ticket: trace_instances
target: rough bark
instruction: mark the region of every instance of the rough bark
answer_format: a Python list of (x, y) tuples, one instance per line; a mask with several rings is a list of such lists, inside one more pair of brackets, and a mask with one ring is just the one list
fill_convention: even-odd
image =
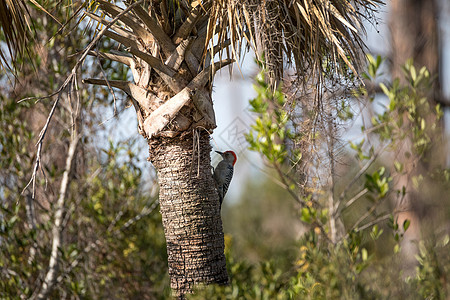
[(217, 192), (214, 187), (210, 164), (210, 153), (209, 134), (203, 130), (199, 133), (181, 135), (175, 138), (162, 140), (155, 145), (155, 141), (150, 142), (150, 159), (157, 170), (160, 189), (159, 199), (160, 207), (167, 245), (169, 272), (172, 288), (179, 295), (190, 292), (194, 283), (211, 283), (226, 284), (228, 280), (224, 250), (224, 239)]

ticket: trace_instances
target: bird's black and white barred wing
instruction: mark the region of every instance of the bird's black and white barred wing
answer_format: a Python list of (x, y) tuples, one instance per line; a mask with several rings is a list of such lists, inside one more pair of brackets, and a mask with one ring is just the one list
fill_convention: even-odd
[(223, 198), (227, 192), (228, 189), (232, 178), (233, 176), (234, 169), (233, 166), (229, 165), (227, 167), (228, 170), (225, 181), (223, 184)]

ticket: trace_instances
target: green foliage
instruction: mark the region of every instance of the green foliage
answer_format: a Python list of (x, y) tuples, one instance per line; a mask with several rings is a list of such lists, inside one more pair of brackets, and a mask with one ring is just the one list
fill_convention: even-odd
[(351, 141), (349, 142), (351, 149), (355, 150), (357, 153), (356, 158), (361, 161), (370, 159), (373, 154), (373, 148), (371, 148), (368, 155), (363, 153), (363, 148), (365, 141), (365, 139), (362, 139), (362, 140), (360, 143), (356, 144)]
[[(24, 170), (24, 165), (31, 162), (31, 156), (27, 148), (27, 146), (33, 138), (34, 136), (33, 132), (27, 130), (27, 121), (23, 119), (22, 112), (29, 107), (29, 104), (25, 102), (19, 103), (10, 99), (8, 99), (2, 95), (0, 99), (0, 168), (4, 173), (12, 172), (21, 176), (25, 176), (27, 170)], [(2, 186), (0, 193), (3, 193), (4, 197), (15, 197), (18, 190), (17, 186), (15, 184), (16, 182), (2, 178), (0, 181)]]
[(389, 191), (389, 182), (393, 179), (390, 177), (385, 177), (385, 169), (386, 168), (382, 167), (380, 169), (371, 174), (365, 174), (366, 179), (365, 186), (370, 192), (375, 192), (378, 196), (378, 198), (382, 198), (386, 196), (386, 195)]
[(302, 242), (299, 253), (299, 258), (296, 263), (297, 267), (297, 275), (291, 278), (289, 289), (290, 298), (300, 299), (375, 299), (377, 293), (363, 283), (366, 270), (374, 258), (361, 244), (360, 234), (352, 233), (343, 243), (332, 248), (315, 243), (316, 237), (307, 235)]
[(419, 242), (419, 253), (417, 257), (418, 264), (416, 276), (408, 278), (408, 282), (417, 292), (423, 299), (444, 299), (448, 297), (450, 285), (446, 281), (447, 276), (450, 272), (450, 255), (448, 250), (450, 238), (447, 233), (440, 241), (434, 241), (431, 239)]
[[(110, 148), (101, 150), (105, 155), (101, 166), (92, 165), (93, 170), (100, 168), (100, 172), (90, 183), (86, 191), (86, 199), (81, 201), (82, 209), (78, 211), (74, 217), (86, 220), (72, 229), (72, 235), (81, 230), (85, 232), (92, 232), (90, 237), (86, 237), (86, 240), (94, 239), (94, 243), (99, 243), (104, 246), (96, 251), (92, 251), (90, 260), (93, 266), (78, 283), (85, 285), (85, 280), (89, 279), (94, 288), (90, 290), (85, 287), (78, 292), (85, 296), (105, 298), (115, 297), (124, 298), (132, 298), (144, 292), (150, 297), (160, 297), (168, 293), (167, 283), (165, 243), (160, 216), (157, 212), (156, 199), (142, 192), (142, 173), (137, 164), (136, 156), (129, 150), (132, 145), (128, 143), (117, 146), (110, 142)], [(77, 278), (82, 270), (74, 269), (66, 284), (73, 284), (73, 278)], [(86, 248), (79, 248), (79, 243), (75, 243), (68, 246), (72, 251), (83, 252)]]
[[(380, 87), (389, 100), (384, 113), (376, 114), (372, 119), (372, 125), (376, 128), (376, 132), (382, 140), (394, 141), (398, 143), (406, 138), (410, 138), (413, 144), (412, 152), (418, 155), (422, 155), (431, 147), (431, 137), (434, 136), (439, 128), (438, 122), (442, 115), (442, 111), (439, 104), (432, 105), (428, 98), (432, 93), (432, 87), (433, 79), (426, 68), (422, 67), (418, 72), (412, 62), (408, 61), (403, 70), (405, 74), (405, 85), (400, 85), (400, 79), (395, 79), (390, 87), (380, 82)], [(369, 63), (369, 69), (376, 73), (379, 66), (379, 57), (376, 62)]]
[[(418, 244), (419, 250), (417, 272), (409, 277), (402, 274), (402, 241), (407, 231), (411, 230), (412, 220), (406, 219), (399, 225), (387, 200), (402, 200), (407, 192), (405, 187), (398, 188), (393, 185), (395, 177), (411, 168), (402, 160), (383, 160), (383, 154), (398, 150), (400, 145), (406, 141), (413, 141), (410, 156), (424, 157), (434, 145), (430, 142), (439, 130), (439, 120), (442, 114), (439, 106), (433, 106), (428, 99), (431, 94), (432, 78), (425, 68), (418, 72), (410, 61), (405, 67), (405, 78), (395, 80), (391, 86), (381, 84), (380, 88), (389, 99), (385, 108), (374, 113), (372, 128), (362, 128), (366, 138), (361, 140), (349, 141), (350, 151), (357, 160), (350, 161), (361, 166), (342, 178), (335, 178), (334, 206), (330, 208), (326, 183), (321, 190), (307, 189), (300, 199), (297, 217), (303, 224), (307, 233), (297, 242), (295, 260), (289, 255), (283, 255), (284, 262), (276, 261), (275, 255), (256, 263), (250, 264), (252, 251), (236, 253), (230, 242), (231, 237), (227, 237), (227, 255), (231, 280), (230, 287), (207, 287), (199, 291), (189, 299), (350, 299), (444, 299), (448, 297), (449, 287), (446, 278), (450, 264), (448, 252), (448, 235), (438, 237), (439, 243), (429, 239)], [(273, 165), (287, 192), (298, 191), (288, 183), (293, 174), (284, 170), (294, 168), (299, 160), (294, 157), (296, 153), (303, 153), (295, 147), (295, 118), (286, 96), (280, 96), (280, 91), (271, 92), (265, 83), (264, 70), (257, 77), (255, 87), (258, 96), (249, 102), (257, 118), (247, 138), (251, 149), (257, 151)], [(449, 184), (448, 170), (437, 169), (430, 173), (417, 173), (413, 180), (418, 188), (432, 178), (439, 199)], [(253, 205), (258, 210), (235, 208), (235, 212), (243, 210), (249, 222), (263, 228), (272, 213), (257, 217), (257, 212), (267, 205), (262, 201)], [(383, 60), (379, 57), (368, 56), (368, 69), (364, 77), (373, 81), (377, 80)], [(354, 117), (350, 104), (344, 101), (337, 103), (341, 110), (334, 115), (341, 120), (350, 120)], [(332, 219), (343, 228), (342, 234), (334, 244), (329, 239)], [(353, 94), (376, 103), (375, 99), (362, 87)], [(249, 239), (266, 241), (267, 233), (250, 231)], [(256, 192), (264, 187), (254, 188), (250, 196), (256, 199), (260, 198)], [(249, 225), (238, 225), (244, 232)], [(318, 135), (327, 133), (317, 131)]]
[(254, 86), (257, 93), (257, 97), (249, 101), (251, 106), (251, 111), (257, 114), (254, 125), (252, 125), (252, 129), (246, 137), (250, 145), (250, 149), (258, 152), (264, 155), (271, 163), (281, 163), (287, 158), (287, 153), (285, 141), (293, 138), (288, 127), (289, 118), (284, 106), (286, 102), (286, 96), (281, 92), (281, 88), (272, 91), (266, 81), (264, 69), (256, 77), (256, 82)]
[(288, 299), (289, 295), (285, 283), (289, 274), (285, 273), (272, 262), (268, 260), (257, 265), (251, 265), (242, 261), (238, 262), (233, 260), (230, 256), (227, 256), (228, 270), (230, 277), (230, 285), (226, 286), (216, 286), (214, 285), (200, 288), (192, 295), (188, 295), (187, 299), (281, 299)]
[[(79, 92), (83, 114), (83, 136), (78, 145), (72, 169), (69, 175), (69, 184), (63, 212), (62, 244), (58, 251), (58, 265), (54, 287), (48, 299), (74, 298), (91, 299), (167, 299), (170, 293), (164, 235), (154, 189), (152, 195), (144, 191), (155, 184), (150, 176), (143, 176), (142, 164), (131, 150), (134, 146), (133, 141), (103, 143), (98, 124), (104, 120), (105, 112), (103, 106), (109, 96), (86, 89)], [(72, 55), (80, 45), (84, 44), (91, 29), (74, 28), (72, 23), (70, 34), (52, 37), (60, 28), (56, 22), (50, 21), (49, 16), (32, 11), (37, 38), (29, 43), (33, 51), (18, 63), (23, 66), (17, 73), (18, 79), (15, 83), (8, 81), (15, 79), (4, 72), (0, 72), (0, 78), (4, 84), (0, 88), (0, 299), (30, 298), (40, 287), (47, 271), (52, 244), (52, 230), (54, 226), (54, 208), (59, 192), (61, 177), (64, 170), (70, 133), (66, 129), (72, 127), (71, 106), (76, 105), (63, 98), (54, 113), (53, 120), (43, 144), (42, 153), (35, 190), (36, 200), (31, 200), (31, 187), (22, 192), (32, 175), (35, 161), (37, 136), (45, 122), (51, 107), (51, 101), (44, 99), (37, 103), (31, 100), (19, 102), (22, 98), (29, 96), (43, 96), (53, 93), (65, 79), (77, 57)], [(126, 73), (113, 66), (104, 65), (110, 78), (125, 79)], [(52, 9), (52, 14), (65, 21), (71, 10), (58, 6)], [(97, 64), (93, 64), (84, 72), (98, 72)], [(50, 5), (56, 5), (58, 1), (45, 1)], [(100, 49), (110, 44), (99, 44)], [(83, 111), (87, 106), (93, 111)], [(88, 103), (93, 97), (97, 101)]]
[[(141, 191), (141, 170), (137, 167), (135, 158), (131, 155), (126, 155), (126, 149), (112, 145), (110, 149), (103, 151), (108, 153), (105, 164), (99, 165), (93, 161), (89, 171), (81, 178), (71, 184), (68, 213), (67, 217), (69, 222), (65, 230), (66, 242), (60, 249), (61, 278), (52, 297), (58, 298), (61, 291), (84, 298), (105, 298), (116, 297), (126, 299), (140, 295), (144, 291), (151, 298), (166, 298), (169, 292), (166, 259), (165, 242), (160, 217), (156, 210), (156, 199), (147, 195)], [(25, 217), (24, 206), (2, 201), (0, 224), (0, 265), (3, 271), (0, 282), (0, 298), (17, 297), (21, 294), (30, 296), (34, 289), (33, 284), (40, 272), (46, 270), (49, 240), (41, 234), (51, 232), (52, 222), (43, 223), (34, 230), (27, 229), (28, 221)], [(37, 246), (36, 252), (41, 253), (33, 262), (28, 262), (32, 246)], [(45, 240), (37, 240), (38, 235)], [(128, 149), (131, 145), (123, 144)], [(90, 174), (97, 174), (93, 179)]]

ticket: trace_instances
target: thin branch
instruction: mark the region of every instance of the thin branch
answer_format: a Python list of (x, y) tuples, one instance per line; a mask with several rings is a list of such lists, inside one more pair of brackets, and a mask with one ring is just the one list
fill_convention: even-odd
[[(116, 116), (117, 116), (117, 104), (116, 106), (117, 99), (114, 90), (113, 90), (109, 81), (107, 77), (107, 75), (103, 68), (101, 63), (99, 59), (99, 54), (98, 56), (99, 51), (97, 49), (96, 54), (97, 52), (96, 60), (103, 76), (106, 82), (108, 88), (113, 97), (113, 115)], [(88, 53), (92, 52), (93, 51), (89, 51)]]
[(274, 167), (277, 172), (284, 187), (294, 199), (298, 203), (303, 207), (304, 207), (305, 203), (299, 198), (297, 194), (293, 192), (286, 180), (285, 175), (281, 170), (277, 163), (273, 163)]
[(379, 223), (380, 222), (390, 218), (393, 215), (391, 214), (387, 214), (385, 215), (380, 217), (360, 227), (355, 229), (357, 231), (361, 231), (366, 229), (370, 227)]
[[(338, 210), (337, 215), (339, 215), (342, 211), (350, 206), (359, 199), (363, 196), (369, 191), (367, 190), (369, 189), (365, 188), (352, 198), (346, 202), (344, 206), (340, 209)], [(337, 205), (336, 208), (337, 209), (338, 209)]]
[[(34, 202), (32, 196), (28, 193), (27, 192), (26, 201), (26, 212), (28, 224), (30, 230), (36, 231), (37, 226), (36, 225), (36, 218), (34, 206)], [(35, 240), (34, 239), (30, 248), (28, 260), (28, 264), (32, 264), (35, 258), (37, 246), (37, 244)]]
[(381, 203), (375, 203), (367, 212), (358, 219), (352, 227), (351, 231), (355, 230), (359, 225), (359, 224), (372, 214), (379, 205)]
[(346, 187), (339, 197), (339, 199), (336, 205), (339, 206), (342, 201), (349, 190), (353, 185), (367, 170), (384, 150), (387, 146), (386, 145), (381, 148), (375, 153), (372, 156), (367, 162), (354, 177), (352, 180)]
[(118, 228), (114, 233), (115, 234), (117, 234), (133, 225), (133, 224), (137, 222), (144, 217), (148, 215), (156, 208), (160, 201), (156, 200), (152, 203), (152, 205), (148, 207), (146, 206), (142, 209), (140, 213), (134, 217), (130, 219), (121, 226), (119, 230)]
[(252, 167), (256, 168), (260, 172), (261, 172), (268, 177), (267, 178), (271, 180), (276, 184), (283, 188), (287, 188), (287, 187), (284, 183), (279, 180), (276, 179), (273, 175), (268, 172), (263, 168), (254, 163), (250, 160), (248, 160), (248, 161)]
[[(328, 127), (328, 137), (327, 141), (328, 155), (330, 161), (329, 176), (329, 187), (330, 187), (328, 199), (329, 213), (330, 235), (330, 239), (333, 244), (337, 243), (336, 242), (337, 234), (336, 221), (337, 217), (335, 213), (335, 205), (334, 201), (335, 185), (334, 177), (335, 173), (335, 157), (334, 153), (335, 149), (334, 138), (335, 138), (334, 133), (335, 135), (334, 127), (333, 118), (329, 118), (327, 123)], [(328, 100), (327, 104), (330, 115), (332, 115), (332, 108), (330, 103)]]
[(61, 183), (60, 188), (59, 196), (55, 206), (54, 224), (52, 230), (52, 247), (49, 264), (49, 268), (41, 287), (39, 294), (31, 296), (32, 299), (47, 299), (48, 295), (53, 287), (58, 265), (58, 260), (59, 249), (61, 246), (61, 226), (63, 218), (64, 206), (66, 196), (69, 183), (69, 176), (75, 155), (76, 149), (80, 136), (74, 131), (72, 134), (72, 138), (69, 147), (66, 162), (66, 164)]
[(48, 127), (56, 109), (58, 103), (61, 97), (61, 89), (59, 89), (58, 92), (58, 96), (54, 103), (50, 112), (48, 116), (45, 124), (39, 135), (39, 137), (38, 141), (36, 145), (38, 146), (36, 157), (36, 159), (31, 178), (27, 185), (26, 185), (22, 191), (22, 195), (28, 187), (32, 184), (32, 199), (35, 200), (35, 192), (36, 188), (35, 185), (37, 173), (40, 166), (41, 155), (43, 140), (48, 129)]

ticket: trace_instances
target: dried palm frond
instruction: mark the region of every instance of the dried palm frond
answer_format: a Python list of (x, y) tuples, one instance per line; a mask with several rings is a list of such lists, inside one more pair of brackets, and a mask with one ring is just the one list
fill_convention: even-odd
[(231, 55), (238, 56), (240, 47), (245, 39), (255, 50), (259, 59), (264, 58), (271, 84), (274, 85), (281, 80), (285, 66), (293, 65), (298, 79), (302, 82), (307, 82), (311, 76), (316, 75), (320, 76), (339, 72), (344, 75), (350, 69), (357, 77), (361, 59), (361, 49), (365, 48), (361, 37), (364, 30), (362, 23), (363, 18), (371, 18), (378, 5), (384, 3), (379, 0), (358, 0), (354, 1), (340, 0), (238, 0), (215, 0), (211, 6), (208, 33), (208, 41), (217, 33), (219, 43), (224, 43), (229, 39), (231, 43)]
[(10, 68), (10, 61), (14, 66), (17, 56), (23, 54), (26, 48), (30, 30), (31, 32), (30, 26), (27, 20), (29, 13), (26, 7), (24, 0), (0, 0), (0, 28), (2, 31), (7, 48), (7, 53), (5, 49), (0, 47), (0, 65), (3, 67)]
[[(29, 7), (33, 8), (33, 6), (42, 11), (63, 27), (64, 27), (49, 11), (35, 0), (31, 0), (27, 1), (23, 0), (0, 0), (0, 31), (2, 34), (2, 41), (6, 43), (6, 49), (0, 47), (0, 67), (9, 69), (17, 67), (17, 62), (23, 55), (31, 50), (29, 41), (33, 39), (35, 33), (32, 20), (33, 20)], [(74, 4), (72, 0), (66, 0), (64, 1), (50, 1), (47, 6), (62, 5), (71, 6)], [(69, 9), (66, 14), (70, 14)], [(79, 12), (75, 12), (74, 16)], [(68, 16), (69, 20), (72, 16)]]

